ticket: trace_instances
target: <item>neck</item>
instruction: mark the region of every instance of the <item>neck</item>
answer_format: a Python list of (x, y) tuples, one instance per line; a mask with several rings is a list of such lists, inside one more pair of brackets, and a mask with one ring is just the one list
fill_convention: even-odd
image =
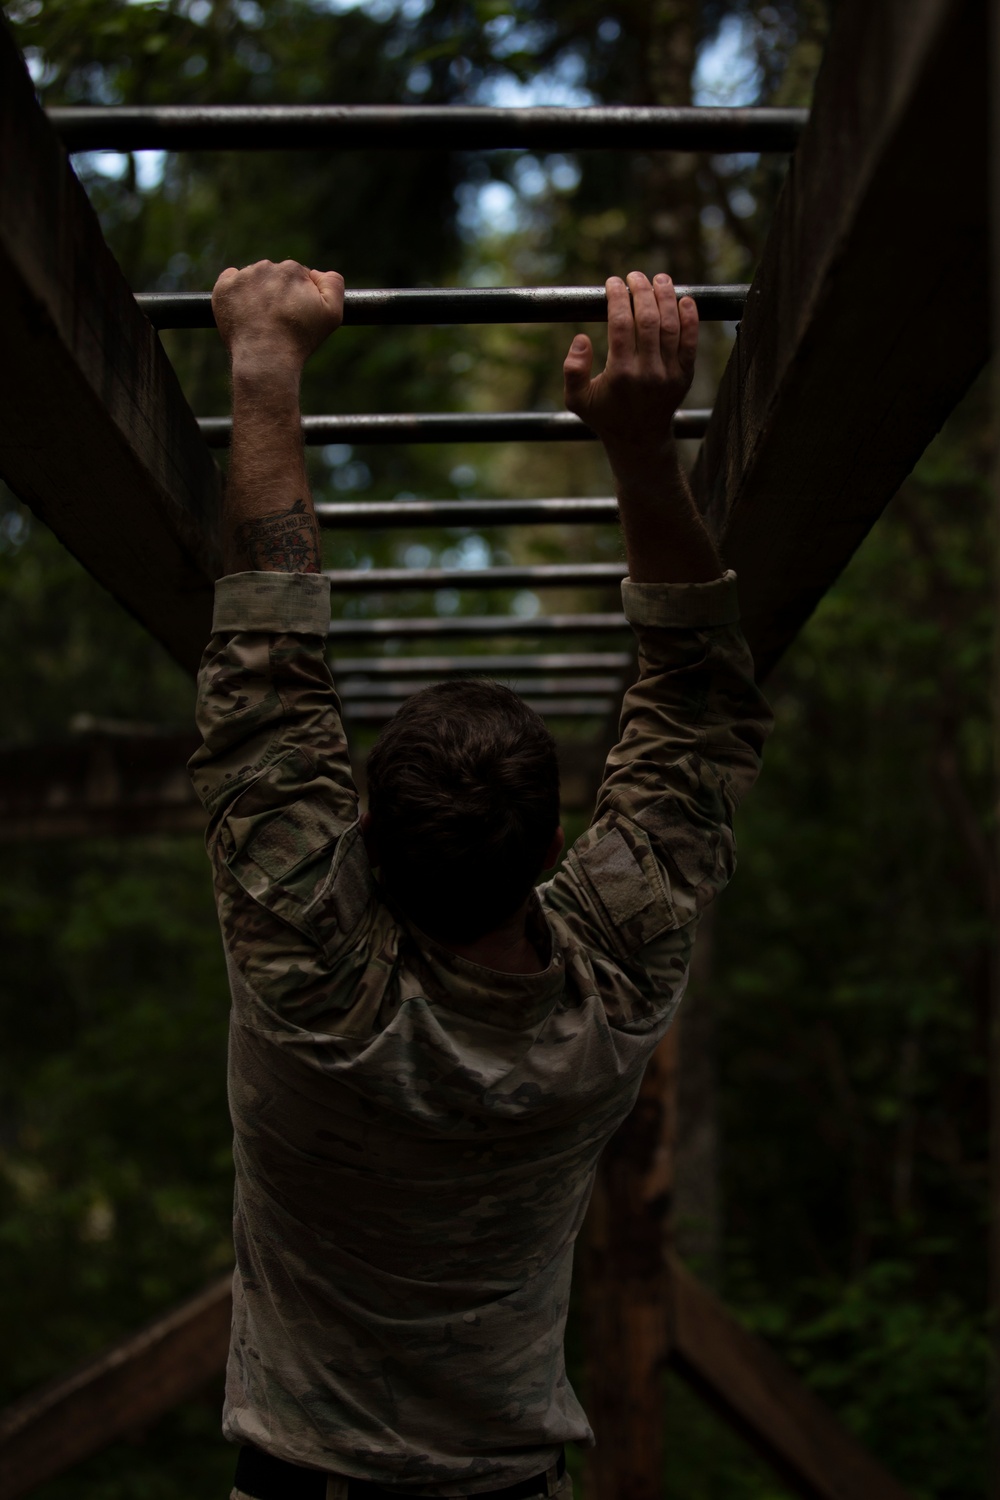
[(467, 944), (446, 943), (442, 944), (467, 960), (503, 973), (526, 974), (542, 972), (546, 966), (527, 932), (527, 901), (523, 906), (498, 928)]

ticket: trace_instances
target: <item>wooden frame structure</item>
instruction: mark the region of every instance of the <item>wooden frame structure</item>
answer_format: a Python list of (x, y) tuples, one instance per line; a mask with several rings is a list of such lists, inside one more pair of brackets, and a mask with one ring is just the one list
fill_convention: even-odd
[[(814, 108), (797, 150), (695, 471), (696, 492), (728, 562), (740, 573), (747, 631), (760, 675), (766, 674), (840, 572), (983, 363), (988, 351), (987, 8), (969, 0), (843, 0), (818, 83)], [(164, 355), (101, 238), (93, 215), (5, 31), (0, 36), (0, 324), (16, 354), (0, 364), (0, 473), (100, 581), (191, 670), (208, 632), (210, 585), (216, 562), (217, 471)], [(597, 1451), (587, 1486), (603, 1500), (656, 1500), (662, 1479), (659, 1377), (671, 1363), (770, 1457), (798, 1493), (827, 1500), (903, 1500), (904, 1492), (781, 1363), (739, 1325), (672, 1255), (670, 1225), (678, 1038), (672, 1031), (650, 1065), (637, 1111), (608, 1149), (600, 1171), (584, 1270), (600, 1293), (592, 1320), (602, 1353), (591, 1365), (589, 1407), (606, 1447)], [(0, 1500), (11, 1500), (197, 1389), (225, 1359), (228, 1292), (221, 1283), (68, 1379), (0, 1414)], [(41, 417), (41, 389), (62, 414), (57, 433)]]

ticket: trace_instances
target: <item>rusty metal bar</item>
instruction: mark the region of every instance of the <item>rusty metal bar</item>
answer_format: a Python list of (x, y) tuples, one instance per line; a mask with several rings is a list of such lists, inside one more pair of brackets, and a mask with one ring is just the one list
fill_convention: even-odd
[(502, 566), (478, 569), (444, 568), (428, 568), (325, 570), (335, 593), (392, 592), (413, 589), (435, 589), (448, 588), (482, 590), (518, 587), (599, 587), (619, 584), (628, 571), (625, 562), (553, 564)]
[[(344, 326), (395, 326), (606, 322), (607, 313), (605, 289), (601, 287), (449, 288), (420, 288), (349, 290), (345, 293)], [(212, 328), (214, 323), (209, 292), (187, 292), (183, 293), (137, 293), (136, 302), (157, 329)], [(676, 286), (677, 297), (693, 296), (702, 321), (732, 321), (741, 319), (749, 288), (746, 284)]]
[(374, 149), (485, 150), (511, 148), (569, 151), (587, 149), (677, 150), (728, 153), (793, 151), (808, 117), (807, 110), (784, 108), (640, 107), (623, 106), (506, 108), (446, 106), (402, 106), (198, 105), (194, 106), (63, 107), (50, 109), (47, 115), (69, 151), (114, 150)]
[[(613, 711), (619, 699), (608, 697), (552, 698), (536, 699), (525, 697), (524, 702), (545, 718), (598, 717), (603, 718)], [(400, 703), (366, 701), (344, 705), (344, 717), (349, 723), (366, 722), (382, 722), (393, 717)]]
[[(308, 447), (330, 444), (373, 444), (496, 441), (595, 441), (595, 434), (576, 416), (567, 412), (515, 412), (511, 413), (407, 413), (307, 416), (302, 421), (303, 439)], [(706, 429), (712, 412), (704, 409), (689, 409), (676, 412), (672, 426), (676, 438), (700, 438)], [(227, 448), (231, 437), (231, 417), (199, 418), (198, 426), (210, 448)]]
[[(617, 677), (599, 676), (568, 676), (563, 679), (556, 677), (534, 678), (525, 684), (521, 696), (528, 698), (533, 695), (549, 697), (588, 696), (611, 694), (620, 698), (625, 686)], [(437, 678), (378, 681), (355, 680), (338, 683), (338, 695), (349, 711), (356, 701), (401, 701), (429, 687), (437, 685)], [(507, 675), (516, 681), (516, 673)]]
[(613, 498), (551, 499), (531, 500), (411, 500), (316, 503), (316, 513), (323, 528), (370, 530), (389, 528), (459, 528), (535, 524), (605, 524), (617, 522), (618, 504)]
[(630, 652), (553, 652), (548, 654), (518, 653), (495, 655), (478, 654), (400, 657), (375, 656), (332, 659), (330, 665), (338, 684), (352, 675), (401, 677), (409, 675), (432, 677), (455, 675), (522, 675), (526, 673), (593, 672), (630, 672), (636, 665)]
[(329, 636), (333, 641), (368, 641), (394, 639), (467, 638), (591, 634), (628, 632), (630, 628), (623, 613), (589, 613), (572, 615), (547, 615), (532, 617), (505, 615), (421, 617), (386, 619), (338, 619), (330, 621)]

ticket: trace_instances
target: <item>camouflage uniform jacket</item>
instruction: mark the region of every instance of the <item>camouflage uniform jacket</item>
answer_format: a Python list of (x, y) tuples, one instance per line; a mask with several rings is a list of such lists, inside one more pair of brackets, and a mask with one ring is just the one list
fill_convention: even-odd
[(191, 761), (192, 779), (210, 814), (208, 839), (232, 993), (229, 1076), (236, 1173), (234, 1314), (224, 1432), (294, 1462), (397, 1486), (407, 1493), (475, 1494), (539, 1474), (566, 1440), (593, 1440), (564, 1368), (563, 1343), (573, 1249), (602, 1147), (632, 1107), (647, 1060), (669, 1024), (684, 990), (696, 918), (733, 870), (732, 812), (755, 776), (768, 719), (737, 622), (735, 579), (675, 586), (623, 584), (625, 607), (640, 640), (640, 679), (625, 697), (620, 743), (610, 756), (593, 823), (534, 901), (531, 917), (549, 965), (529, 976), (495, 972), (459, 957), (389, 911), (367, 862), (339, 706), (325, 658), (329, 584), (318, 574), (240, 573), (217, 584), (213, 634), (200, 671), (198, 715), (204, 744)]

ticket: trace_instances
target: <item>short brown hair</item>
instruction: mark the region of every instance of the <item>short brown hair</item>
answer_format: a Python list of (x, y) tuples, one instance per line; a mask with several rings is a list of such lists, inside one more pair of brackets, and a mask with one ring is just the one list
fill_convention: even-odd
[(453, 942), (470, 942), (497, 927), (515, 912), (531, 890), (559, 821), (559, 779), (555, 742), (541, 718), (509, 688), (490, 680), (469, 678), (447, 682), (420, 691), (405, 702), (383, 730), (370, 753), (367, 765), (369, 808), (382, 879), (389, 897), (429, 935)]

